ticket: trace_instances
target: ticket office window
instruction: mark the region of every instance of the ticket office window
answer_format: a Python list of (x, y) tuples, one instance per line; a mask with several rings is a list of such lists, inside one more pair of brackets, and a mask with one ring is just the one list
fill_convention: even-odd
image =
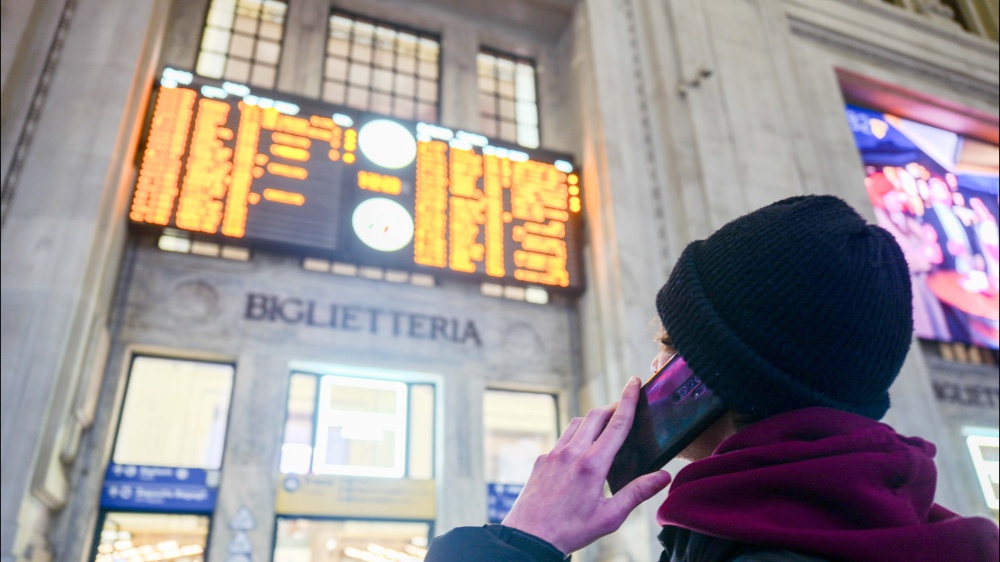
[(274, 562), (366, 561), (403, 562), (416, 562), (424, 559), (431, 530), (430, 524), (426, 522), (316, 519), (278, 516), (276, 524)]
[(488, 482), (506, 484), (522, 484), (526, 483), (537, 457), (550, 451), (558, 438), (558, 418), (556, 397), (552, 394), (489, 389), (484, 396), (485, 460), (486, 478)]
[(268, 88), (275, 87), (285, 28), (287, 2), (283, 0), (212, 0), (208, 12), (196, 65), (196, 73), (206, 77), (223, 79)]
[(114, 562), (118, 560), (128, 560), (132, 562), (154, 562), (161, 561), (182, 562), (201, 562), (205, 560), (210, 521), (208, 515), (187, 515), (148, 513), (107, 512), (102, 515), (94, 562)]
[(221, 467), (235, 368), (230, 364), (135, 355), (132, 361), (112, 458), (115, 464), (190, 468), (217, 470)]
[(328, 35), (323, 78), (322, 99), (328, 102), (406, 119), (437, 123), (439, 107), (440, 42), (438, 37), (430, 33), (401, 27), (388, 22), (378, 21), (335, 10), (328, 19)]
[(435, 395), (434, 384), (408, 382), (336, 374), (324, 375), (295, 372), (290, 377), (287, 414), (279, 464), (281, 473), (304, 474), (323, 474), (420, 479), (433, 479)]

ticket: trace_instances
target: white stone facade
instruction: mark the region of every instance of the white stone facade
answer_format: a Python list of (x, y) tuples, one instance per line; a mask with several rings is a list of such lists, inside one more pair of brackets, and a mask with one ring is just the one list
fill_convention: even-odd
[[(729, 220), (779, 198), (804, 193), (831, 193), (869, 211), (860, 160), (847, 124), (839, 71), (926, 96), (995, 130), (999, 108), (998, 43), (960, 29), (927, 2), (860, 0), (519, 0), (505, 3), (452, 0), (291, 1), (277, 89), (315, 99), (319, 95), (326, 20), (330, 4), (442, 36), (441, 124), (475, 130), (478, 118), (475, 54), (481, 44), (532, 58), (538, 63), (542, 147), (573, 154), (581, 165), (586, 217), (587, 292), (578, 300), (558, 298), (544, 306), (484, 297), (477, 285), (447, 280), (430, 289), (305, 271), (295, 258), (258, 253), (247, 263), (165, 253), (127, 230), (126, 212), (136, 173), (134, 158), (154, 77), (162, 66), (193, 67), (208, 0), (3, 1), (2, 59), (3, 122), (2, 325), (2, 561), (89, 560), (101, 483), (121, 405), (128, 356), (136, 350), (234, 361), (237, 371), (222, 484), (208, 560), (222, 562), (230, 536), (223, 523), (248, 506), (259, 524), (250, 537), (258, 558), (267, 559), (273, 547), (274, 481), (289, 366), (296, 361), (356, 364), (439, 375), (444, 395), (436, 531), (482, 522), (484, 511), (481, 421), (477, 406), (487, 385), (555, 391), (563, 421), (615, 398), (629, 375), (644, 373), (652, 352), (653, 297), (686, 243), (709, 234)], [(935, 374), (995, 382), (995, 368), (943, 366), (914, 346), (893, 391), (888, 421), (902, 433), (923, 436), (939, 445), (939, 502), (960, 513), (987, 513), (956, 428), (964, 423), (997, 424), (997, 409), (943, 407), (934, 395)], [(483, 343), (420, 340), (385, 331), (346, 332), (310, 326), (253, 323), (243, 316), (249, 292), (473, 320)], [(582, 560), (656, 559), (654, 508), (642, 507), (619, 532), (583, 552)], [(959, 2), (978, 10), (977, 29), (997, 23), (989, 2)]]

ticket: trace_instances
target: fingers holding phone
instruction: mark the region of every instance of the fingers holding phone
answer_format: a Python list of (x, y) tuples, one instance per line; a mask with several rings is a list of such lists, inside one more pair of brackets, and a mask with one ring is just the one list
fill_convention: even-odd
[(655, 472), (638, 478), (613, 497), (605, 497), (604, 484), (616, 453), (629, 434), (640, 393), (640, 380), (633, 377), (626, 386), (619, 402), (592, 410), (586, 417), (572, 420), (550, 453), (539, 457), (528, 481), (503, 524), (532, 534), (549, 542), (565, 553), (573, 552), (616, 530), (635, 507), (664, 488), (671, 479), (666, 472)]

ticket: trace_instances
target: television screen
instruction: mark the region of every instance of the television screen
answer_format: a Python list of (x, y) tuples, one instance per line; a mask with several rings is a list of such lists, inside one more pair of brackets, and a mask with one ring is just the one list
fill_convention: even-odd
[(866, 170), (865, 188), (873, 205), (878, 224), (893, 234), (903, 250), (909, 265), (913, 287), (914, 326), (918, 338), (998, 348), (1000, 308), (998, 288), (998, 174), (1000, 147), (896, 116), (848, 105), (847, 116)]

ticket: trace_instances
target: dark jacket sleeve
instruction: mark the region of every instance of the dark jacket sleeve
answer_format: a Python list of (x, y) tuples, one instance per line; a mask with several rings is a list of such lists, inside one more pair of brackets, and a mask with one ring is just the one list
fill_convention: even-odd
[(424, 562), (495, 562), (500, 560), (514, 562), (561, 562), (569, 558), (551, 544), (530, 534), (508, 527), (494, 524), (481, 527), (460, 527), (432, 540)]

